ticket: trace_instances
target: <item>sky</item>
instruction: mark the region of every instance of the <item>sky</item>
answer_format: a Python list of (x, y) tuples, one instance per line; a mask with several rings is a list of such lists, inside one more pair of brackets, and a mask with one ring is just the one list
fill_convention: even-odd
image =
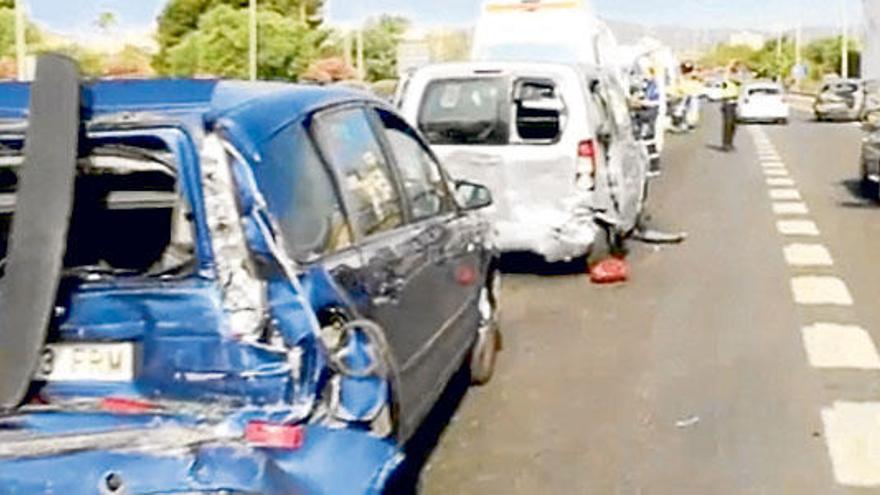
[[(661, 24), (711, 28), (722, 27), (761, 29), (774, 29), (782, 25), (792, 26), (801, 20), (805, 26), (833, 26), (839, 24), (839, 2), (845, 2), (854, 20), (861, 18), (861, 0), (593, 0), (595, 8), (603, 17), (649, 25)], [(117, 15), (120, 29), (147, 31), (153, 26), (157, 15), (167, 0), (24, 0), (33, 19), (60, 34), (86, 35), (95, 29), (95, 20), (102, 11), (114, 11)], [(386, 12), (404, 15), (418, 23), (438, 25), (469, 25), (474, 23), (482, 0), (328, 0), (328, 16), (332, 22), (355, 22), (366, 17)]]

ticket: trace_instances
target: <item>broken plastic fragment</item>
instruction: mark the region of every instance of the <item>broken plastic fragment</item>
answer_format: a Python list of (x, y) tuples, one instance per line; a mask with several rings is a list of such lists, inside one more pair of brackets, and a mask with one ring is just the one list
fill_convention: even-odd
[(691, 416), (687, 418), (680, 420), (676, 422), (676, 427), (682, 429), (692, 427), (697, 425), (702, 419), (698, 416)]
[(672, 233), (663, 232), (651, 229), (638, 229), (633, 236), (636, 240), (651, 244), (678, 244), (683, 242), (687, 239), (688, 234), (684, 232)]
[(611, 258), (595, 264), (591, 267), (589, 275), (592, 282), (598, 284), (612, 284), (626, 281), (629, 277), (629, 268), (626, 260), (615, 258)]

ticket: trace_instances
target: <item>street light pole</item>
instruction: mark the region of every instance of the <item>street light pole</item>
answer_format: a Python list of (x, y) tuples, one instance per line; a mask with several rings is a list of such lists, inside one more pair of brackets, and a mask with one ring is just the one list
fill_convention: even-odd
[(846, 0), (841, 0), (840, 3), (841, 7), (842, 25), (841, 63), (841, 75), (844, 79), (849, 77), (849, 46), (848, 23), (848, 15), (846, 5)]
[(257, 0), (249, 0), (249, 77), (251, 81), (257, 80), (258, 74), (258, 63), (257, 59), (258, 55), (258, 39), (257, 8)]
[(23, 0), (16, 0), (14, 5), (15, 7), (15, 38), (16, 54), (17, 74), (18, 80), (25, 80), (27, 77), (26, 50), (26, 23), (25, 21)]

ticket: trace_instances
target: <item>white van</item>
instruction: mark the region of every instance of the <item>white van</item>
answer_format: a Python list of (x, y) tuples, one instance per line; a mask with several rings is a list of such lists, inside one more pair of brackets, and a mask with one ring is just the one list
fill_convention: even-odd
[(483, 184), (491, 189), (496, 202), (492, 211), (500, 251), (528, 251), (541, 254), (550, 262), (576, 258), (587, 253), (601, 227), (606, 227), (613, 235), (624, 236), (635, 228), (644, 200), (647, 156), (634, 138), (625, 94), (614, 78), (596, 69), (563, 64), (502, 62), (475, 62), (429, 66), (412, 75), (399, 103), (403, 114), (422, 132), (453, 177)]
[(482, 12), (475, 30), (472, 46), (471, 61), (538, 61), (581, 64), (617, 69), (618, 47), (617, 42), (610, 28), (597, 16), (588, 0), (488, 0), (483, 3)]

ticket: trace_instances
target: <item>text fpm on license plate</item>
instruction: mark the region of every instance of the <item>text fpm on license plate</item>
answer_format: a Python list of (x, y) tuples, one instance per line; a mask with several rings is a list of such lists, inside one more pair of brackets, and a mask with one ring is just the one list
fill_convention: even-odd
[(45, 346), (36, 378), (40, 380), (62, 382), (88, 381), (123, 382), (133, 380), (135, 371), (135, 345), (131, 343), (77, 343), (73, 344), (50, 344)]

